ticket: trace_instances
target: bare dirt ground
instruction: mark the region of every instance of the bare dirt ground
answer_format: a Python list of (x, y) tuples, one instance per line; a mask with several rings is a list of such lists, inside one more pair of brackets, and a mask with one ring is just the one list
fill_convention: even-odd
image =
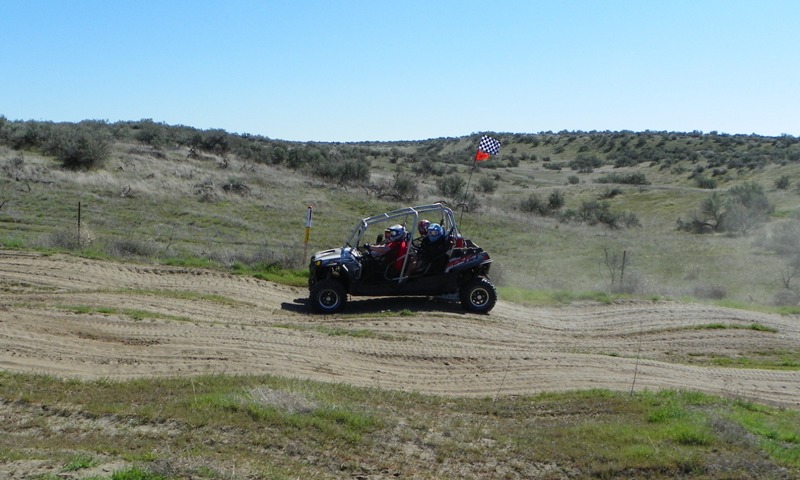
[[(800, 371), (710, 367), (709, 358), (770, 358), (800, 350), (800, 318), (664, 301), (631, 301), (608, 305), (590, 304), (561, 307), (528, 307), (501, 301), (489, 315), (465, 314), (458, 304), (426, 299), (352, 300), (345, 315), (312, 316), (303, 305), (307, 290), (201, 269), (116, 263), (64, 256), (0, 251), (0, 369), (86, 379), (116, 379), (207, 374), (268, 374), (451, 396), (493, 396), (597, 388), (620, 390), (690, 389), (800, 409)], [(743, 328), (693, 328), (713, 323)], [(745, 328), (754, 324), (766, 327), (767, 332)]]

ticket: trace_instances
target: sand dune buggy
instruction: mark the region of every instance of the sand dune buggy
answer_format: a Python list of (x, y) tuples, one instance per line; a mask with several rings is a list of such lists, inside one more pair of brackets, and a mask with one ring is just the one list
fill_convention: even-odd
[[(457, 227), (453, 211), (441, 203), (404, 208), (360, 219), (353, 232), (342, 247), (317, 252), (311, 258), (309, 266), (309, 305), (315, 312), (331, 314), (345, 308), (349, 296), (444, 296), (459, 300), (464, 309), (471, 312), (488, 313), (494, 306), (497, 299), (496, 289), (488, 277), (491, 261), (488, 253), (468, 239), (463, 238)], [(367, 239), (376, 238), (375, 244), (381, 243), (383, 230), (393, 224), (403, 225), (407, 232), (408, 251), (398, 262), (373, 258)], [(421, 238), (417, 231), (418, 222), (423, 218), (443, 226), (446, 247), (438, 257), (422, 262), (417, 261)]]

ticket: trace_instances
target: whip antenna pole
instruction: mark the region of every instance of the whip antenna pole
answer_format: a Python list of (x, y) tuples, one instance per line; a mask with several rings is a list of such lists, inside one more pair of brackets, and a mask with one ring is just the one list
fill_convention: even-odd
[(466, 206), (467, 197), (472, 175), (476, 167), (477, 162), (489, 159), (491, 155), (498, 155), (500, 151), (500, 142), (493, 138), (486, 135), (482, 135), (469, 176), (463, 199), (464, 208), (462, 208), (461, 218), (459, 220), (459, 224), (463, 218), (464, 209)]

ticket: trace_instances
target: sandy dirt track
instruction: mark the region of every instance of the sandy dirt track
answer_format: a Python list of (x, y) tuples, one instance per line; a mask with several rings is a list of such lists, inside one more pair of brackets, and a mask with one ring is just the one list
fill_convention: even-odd
[[(0, 369), (13, 372), (31, 372), (87, 379), (194, 375), (210, 373), (275, 375), (452, 396), (488, 396), (599, 388), (624, 391), (665, 388), (698, 390), (800, 409), (800, 371), (708, 367), (711, 356), (755, 358), (800, 350), (800, 318), (683, 303), (635, 301), (605, 305), (590, 304), (565, 307), (528, 307), (501, 301), (489, 315), (466, 314), (458, 304), (424, 299), (352, 299), (346, 314), (331, 316), (311, 315), (303, 305), (307, 290), (208, 270), (97, 261), (61, 255), (48, 256), (0, 250)], [(749, 328), (697, 329), (692, 327), (713, 324), (747, 327), (755, 323), (770, 331), (757, 331)], [(412, 315), (399, 314), (406, 308)]]

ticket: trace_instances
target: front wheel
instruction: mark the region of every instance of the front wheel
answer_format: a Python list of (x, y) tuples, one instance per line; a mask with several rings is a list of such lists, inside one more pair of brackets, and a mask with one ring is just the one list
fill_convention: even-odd
[(481, 277), (477, 277), (463, 285), (459, 292), (460, 300), (462, 305), (466, 310), (477, 313), (488, 313), (495, 305), (497, 299), (497, 295), (495, 287), (488, 279)]
[(346, 293), (342, 284), (338, 281), (329, 278), (318, 282), (313, 285), (310, 291), (309, 299), (311, 307), (315, 312), (329, 314), (334, 313), (340, 310), (345, 306), (347, 299)]

